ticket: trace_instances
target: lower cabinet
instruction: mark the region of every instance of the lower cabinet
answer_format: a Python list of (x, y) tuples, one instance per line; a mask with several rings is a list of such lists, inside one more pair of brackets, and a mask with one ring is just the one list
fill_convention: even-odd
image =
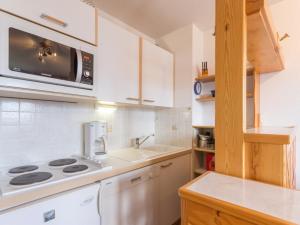
[(180, 217), (180, 199), (178, 193), (179, 188), (190, 181), (191, 173), (190, 167), (191, 156), (188, 154), (150, 166), (136, 170), (101, 181), (101, 186), (99, 198), (99, 209), (101, 217), (101, 225), (173, 225)]
[(159, 225), (171, 225), (177, 221), (180, 217), (180, 198), (178, 192), (179, 188), (190, 181), (191, 177), (191, 158), (190, 154), (169, 160), (163, 162), (158, 165), (160, 170), (159, 179), (159, 187), (158, 191), (159, 195), (159, 216), (158, 214), (159, 221)]

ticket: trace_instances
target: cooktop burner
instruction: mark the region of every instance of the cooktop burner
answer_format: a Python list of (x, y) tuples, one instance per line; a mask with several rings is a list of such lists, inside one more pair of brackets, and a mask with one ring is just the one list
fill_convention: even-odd
[(16, 174), (28, 172), (33, 171), (38, 169), (38, 166), (32, 165), (25, 165), (27, 166), (22, 166), (13, 168), (8, 171), (8, 172), (12, 174)]
[(33, 173), (24, 174), (16, 177), (11, 180), (10, 183), (11, 185), (15, 185), (19, 186), (24, 185), (28, 185), (32, 184), (37, 183), (48, 180), (49, 179), (53, 176), (51, 173), (47, 172), (31, 172)]
[(73, 165), (71, 166), (65, 167), (63, 170), (64, 173), (74, 173), (83, 171), (88, 169), (88, 166), (84, 165)]
[(64, 166), (76, 163), (77, 161), (76, 159), (70, 158), (66, 158), (64, 159), (60, 159), (49, 162), (49, 166)]

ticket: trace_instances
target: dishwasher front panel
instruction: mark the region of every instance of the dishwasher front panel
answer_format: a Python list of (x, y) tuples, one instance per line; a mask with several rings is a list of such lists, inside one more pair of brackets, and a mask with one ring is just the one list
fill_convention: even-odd
[(101, 225), (158, 225), (158, 196), (156, 191), (158, 179), (157, 173), (153, 167), (147, 167), (142, 169), (141, 169), (108, 179), (101, 182), (102, 188), (100, 192), (100, 203)]

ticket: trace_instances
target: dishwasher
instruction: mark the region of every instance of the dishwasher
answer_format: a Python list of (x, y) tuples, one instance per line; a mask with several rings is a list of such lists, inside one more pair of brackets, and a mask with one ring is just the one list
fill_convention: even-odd
[(101, 225), (158, 225), (158, 204), (157, 185), (159, 174), (159, 169), (155, 166), (151, 166), (136, 170), (101, 181), (101, 187), (99, 193), (99, 201), (98, 201), (101, 220)]

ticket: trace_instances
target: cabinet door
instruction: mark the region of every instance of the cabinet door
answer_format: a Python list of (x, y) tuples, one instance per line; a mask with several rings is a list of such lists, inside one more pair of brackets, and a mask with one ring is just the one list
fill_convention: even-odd
[(136, 35), (124, 29), (105, 18), (100, 17), (99, 44), (97, 52), (98, 59), (97, 60), (97, 82), (96, 86), (97, 96), (99, 100), (112, 102), (125, 103), (138, 104), (139, 102), (139, 37)]
[(255, 225), (255, 223), (252, 223), (247, 221), (227, 214), (208, 207), (188, 200), (183, 200), (183, 207), (182, 224), (185, 225)]
[(0, 0), (0, 9), (14, 14), (51, 28), (64, 33), (85, 41), (94, 44), (96, 43), (96, 12), (94, 8), (80, 1), (68, 0), (26, 0), (26, 4), (23, 0)]
[(225, 225), (255, 225), (255, 223), (252, 223), (236, 217), (229, 215), (225, 213), (220, 212), (217, 217), (216, 220), (216, 224)]
[(157, 213), (156, 211), (158, 207), (156, 198), (157, 190), (156, 178), (152, 177), (151, 167), (145, 167), (145, 168), (127, 173), (101, 181), (102, 188), (100, 192), (100, 211), (103, 225), (157, 225)]
[(187, 155), (170, 160), (169, 160), (159, 164), (160, 168), (159, 187), (159, 225), (171, 225), (175, 222), (180, 218), (180, 199), (178, 193), (178, 189), (185, 184), (190, 181), (190, 155)]
[(143, 40), (142, 59), (142, 103), (145, 105), (159, 106), (168, 107), (173, 107), (174, 71), (173, 73), (174, 68), (173, 55), (167, 51), (149, 42), (150, 41)]

